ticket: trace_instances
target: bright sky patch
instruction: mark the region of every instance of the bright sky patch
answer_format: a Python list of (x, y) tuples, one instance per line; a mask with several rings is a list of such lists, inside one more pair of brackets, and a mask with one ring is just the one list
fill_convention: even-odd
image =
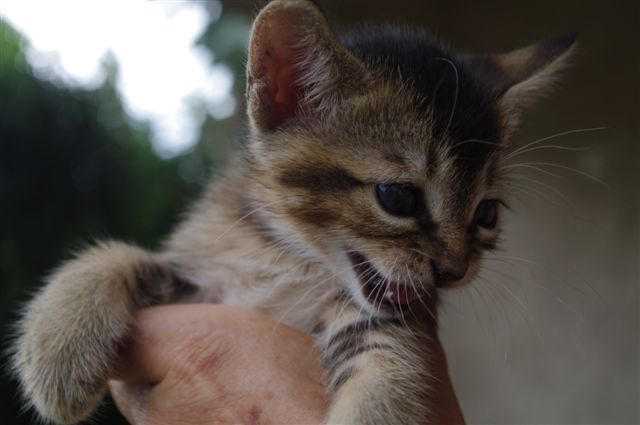
[(202, 2), (174, 1), (115, 0), (0, 0), (0, 17), (16, 28), (29, 41), (24, 52), (37, 77), (65, 85), (89, 89), (99, 87), (105, 80), (105, 60), (109, 54), (117, 63), (119, 72), (116, 86), (127, 111), (133, 119), (150, 122), (154, 145), (161, 156), (170, 157), (187, 151), (197, 143), (202, 123), (207, 113), (219, 119), (230, 116), (235, 110), (235, 100), (231, 93), (233, 78), (231, 70), (224, 65), (214, 63), (213, 57), (207, 49), (194, 44), (213, 19), (217, 19), (222, 6), (217, 2), (217, 17), (215, 11), (215, 0), (210, 0), (208, 6), (214, 13), (207, 13)]

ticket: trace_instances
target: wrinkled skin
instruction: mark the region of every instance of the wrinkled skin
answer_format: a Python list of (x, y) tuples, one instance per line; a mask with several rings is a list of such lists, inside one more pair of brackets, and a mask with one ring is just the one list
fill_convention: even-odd
[[(261, 424), (321, 424), (329, 407), (320, 351), (312, 336), (284, 325), (278, 325), (272, 320), (253, 311), (232, 306), (212, 305), (173, 305), (146, 309), (138, 313), (136, 329), (123, 353), (117, 375), (110, 383), (111, 392), (119, 409), (132, 424), (188, 424), (223, 423)], [(448, 374), (446, 360), (434, 327), (433, 332), (434, 370), (438, 376), (434, 391), (436, 399), (429, 404), (435, 405), (433, 423), (459, 424), (464, 422)]]

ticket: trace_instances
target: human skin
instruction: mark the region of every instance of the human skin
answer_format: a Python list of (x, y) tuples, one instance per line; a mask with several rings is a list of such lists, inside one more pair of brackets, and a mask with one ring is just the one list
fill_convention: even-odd
[[(119, 409), (131, 424), (248, 424), (322, 424), (329, 405), (320, 351), (312, 336), (274, 321), (254, 311), (234, 306), (198, 304), (162, 306), (141, 310), (137, 316), (136, 326), (122, 353), (120, 364), (109, 385), (113, 397)], [(433, 408), (431, 422), (442, 424), (462, 424), (464, 420), (449, 378), (445, 356), (434, 326), (432, 330), (432, 365), (434, 369), (433, 398), (427, 401)]]

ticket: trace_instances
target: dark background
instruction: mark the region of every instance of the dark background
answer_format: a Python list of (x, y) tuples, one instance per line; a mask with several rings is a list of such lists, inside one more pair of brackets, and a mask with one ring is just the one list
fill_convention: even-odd
[[(427, 27), (459, 49), (500, 52), (549, 36), (577, 30), (580, 35), (578, 54), (553, 96), (532, 108), (513, 146), (571, 130), (605, 126), (604, 130), (575, 133), (553, 139), (553, 144), (589, 148), (583, 151), (539, 150), (517, 158), (518, 162), (557, 164), (538, 166), (555, 175), (521, 167), (500, 258), (488, 262), (482, 281), (444, 296), (443, 333), (454, 383), (469, 423), (636, 423), (640, 422), (639, 281), (639, 150), (640, 52), (638, 48), (640, 8), (638, 1), (464, 1), (458, 0), (328, 1), (322, 2), (338, 30), (367, 20), (411, 23)], [(21, 52), (20, 35), (3, 22), (0, 3), (0, 259), (0, 320), (4, 348), (19, 306), (40, 283), (44, 275), (78, 248), (94, 239), (108, 236), (133, 241), (152, 249), (170, 229), (185, 206), (197, 196), (207, 176), (220, 169), (242, 127), (243, 111), (224, 121), (206, 120), (199, 145), (191, 152), (166, 161), (155, 155), (145, 123), (131, 124), (110, 78), (100, 89), (85, 91), (59, 86), (34, 77)], [(241, 43), (228, 43), (232, 27), (248, 22), (258, 6), (251, 2), (225, 1), (222, 18), (211, 26), (200, 42), (216, 53), (216, 60), (228, 64), (236, 75), (234, 91), (242, 102), (244, 54)], [(0, 381), (0, 423), (13, 424), (34, 423), (31, 413), (21, 413), (14, 382), (4, 376)], [(92, 423), (119, 423), (107, 408)], [(605, 181), (606, 188), (583, 174)]]

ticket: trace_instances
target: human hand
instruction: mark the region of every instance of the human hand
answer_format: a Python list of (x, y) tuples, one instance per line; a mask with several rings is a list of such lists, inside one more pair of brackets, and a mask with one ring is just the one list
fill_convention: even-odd
[[(138, 314), (137, 323), (129, 344), (123, 353), (121, 365), (110, 386), (113, 397), (119, 409), (132, 424), (177, 424), (232, 423), (321, 424), (328, 408), (325, 377), (323, 371), (320, 351), (312, 336), (278, 323), (256, 312), (232, 306), (198, 304), (155, 307), (143, 310)], [(434, 348), (436, 373), (436, 399), (431, 401), (436, 408), (434, 423), (464, 423), (449, 380), (443, 349), (437, 341)]]

